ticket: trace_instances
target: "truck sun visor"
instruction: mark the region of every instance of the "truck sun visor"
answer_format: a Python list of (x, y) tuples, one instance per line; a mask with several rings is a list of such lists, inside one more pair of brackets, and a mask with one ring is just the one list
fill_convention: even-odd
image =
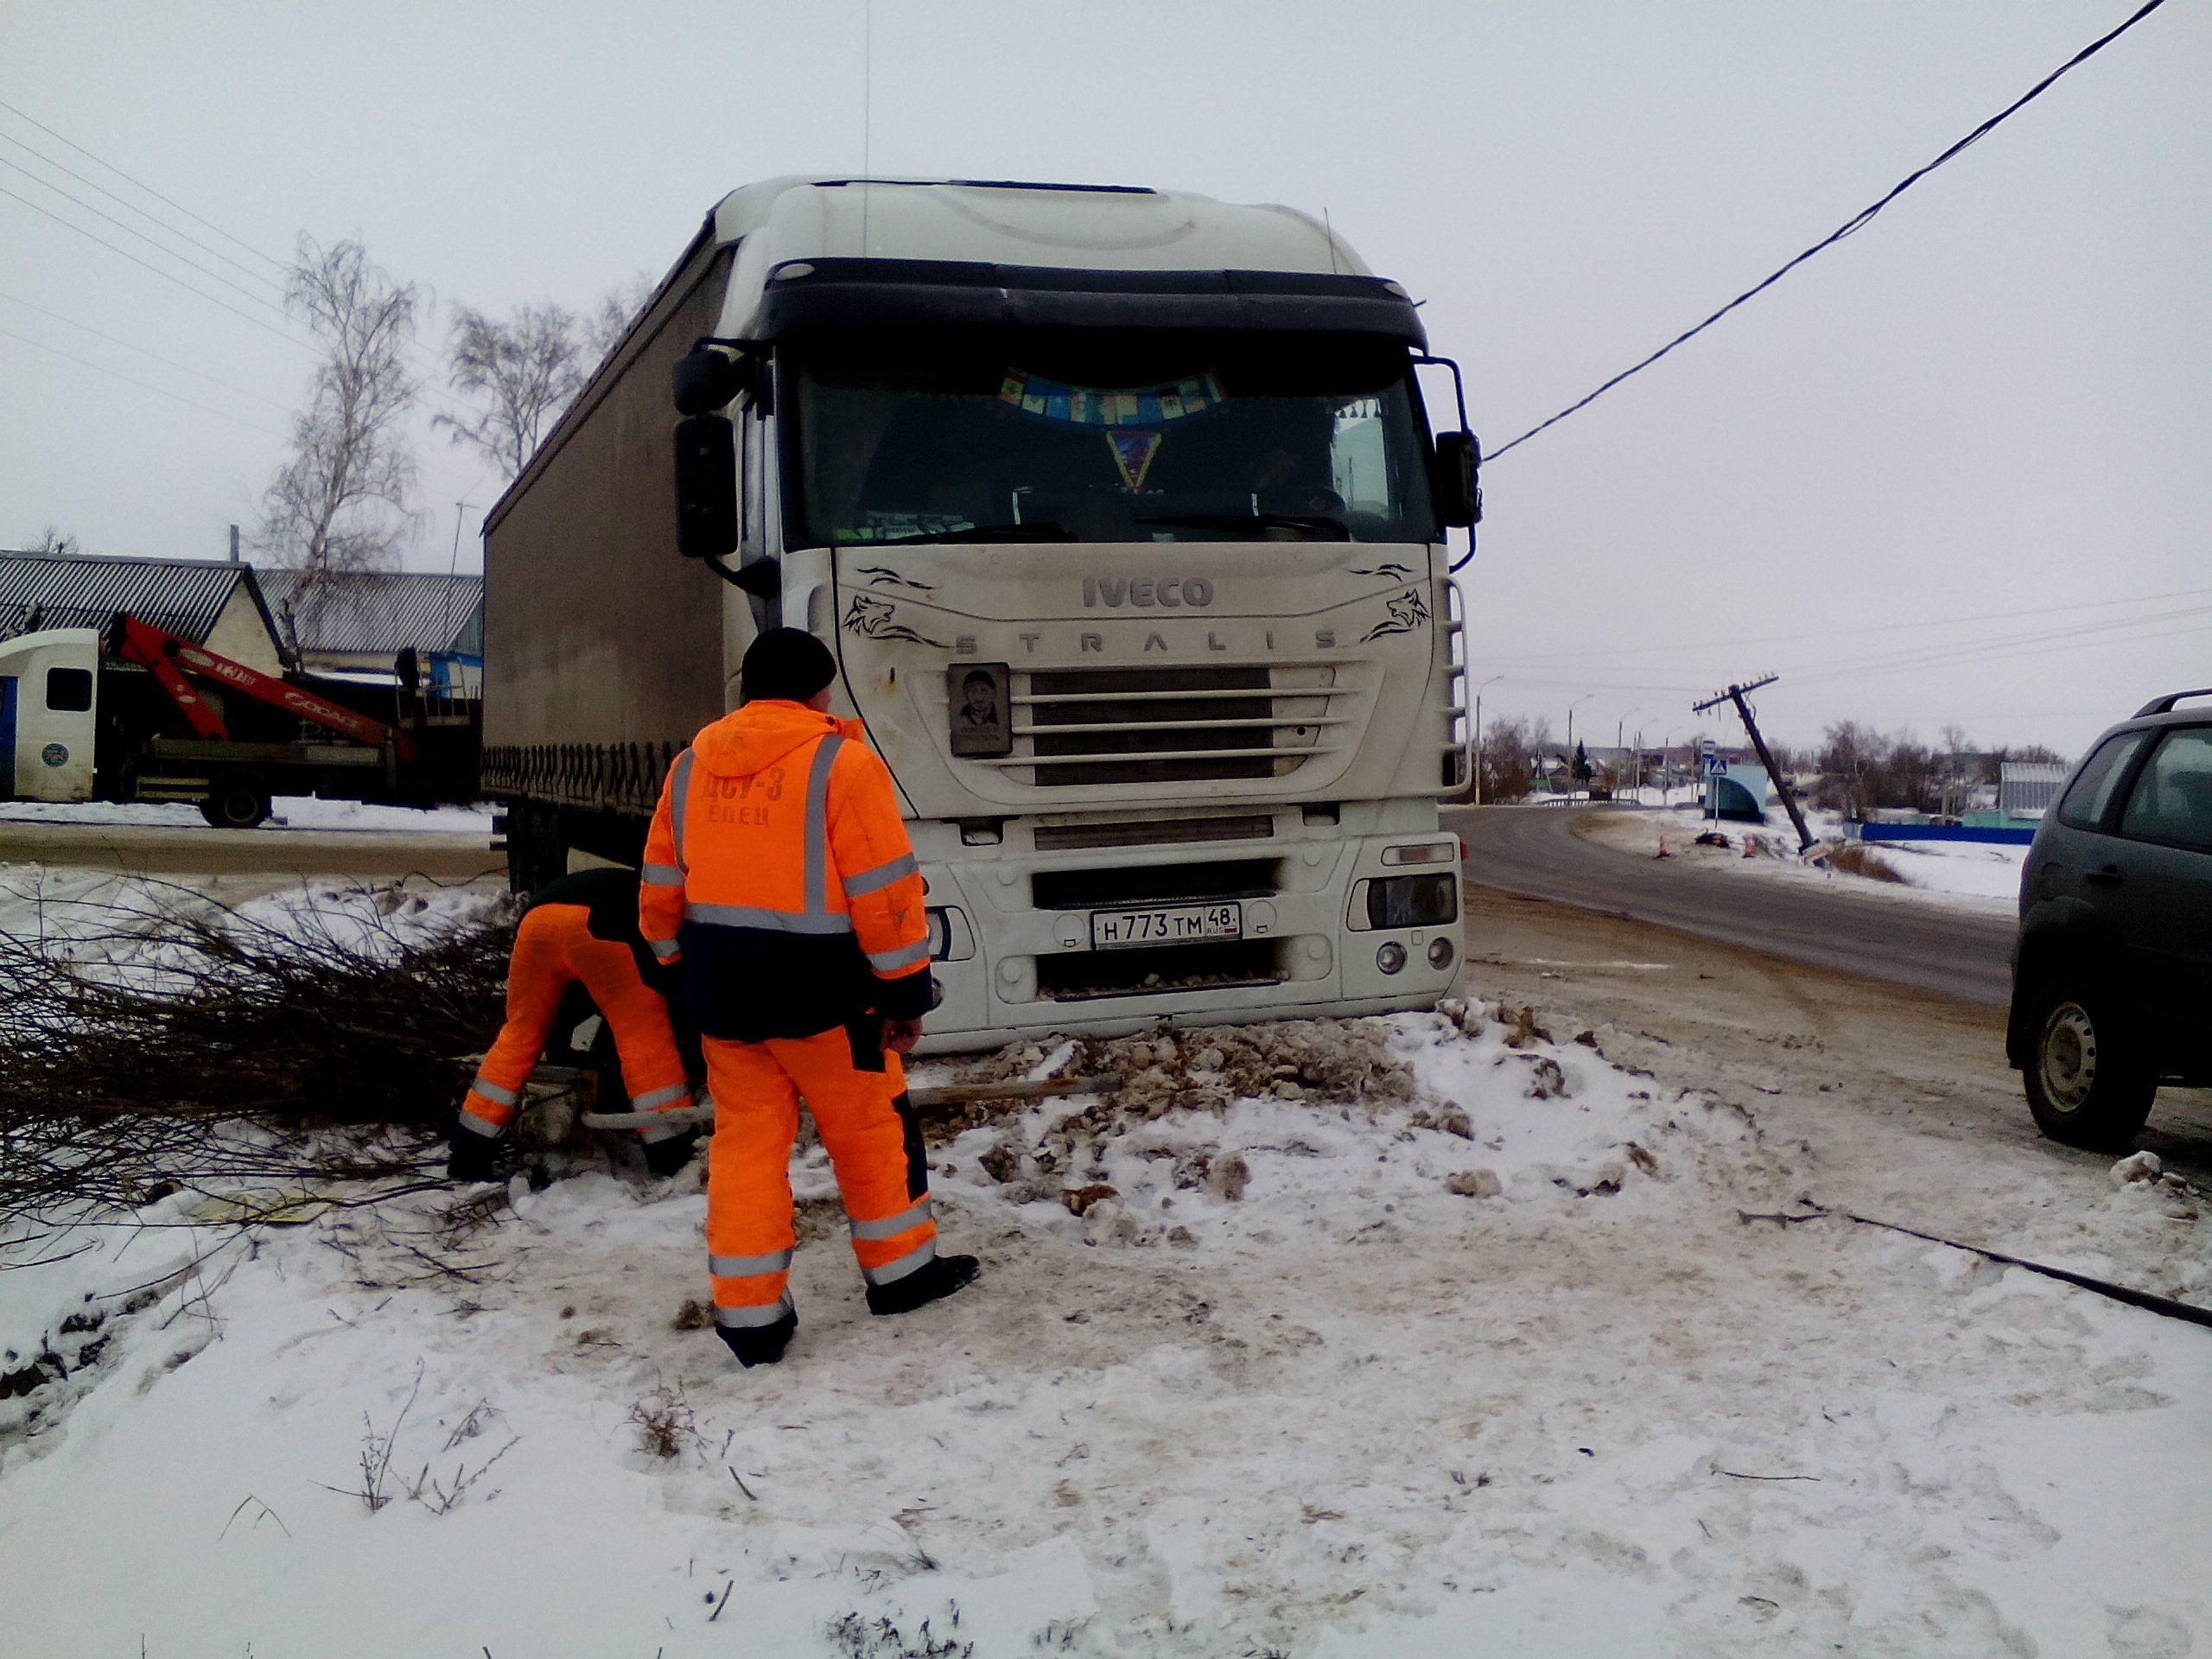
[(1077, 328), (1096, 327), (1323, 332), (1378, 335), (1427, 350), (1427, 336), (1413, 304), (1398, 285), (1376, 276), (1241, 270), (1103, 271), (963, 263), (856, 258), (816, 258), (780, 267), (770, 276), (755, 332), (771, 339), (804, 329), (892, 325)]

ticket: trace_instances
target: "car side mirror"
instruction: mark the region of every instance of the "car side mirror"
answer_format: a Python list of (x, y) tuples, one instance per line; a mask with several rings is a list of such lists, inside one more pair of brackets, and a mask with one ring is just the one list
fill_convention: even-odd
[(687, 559), (721, 558), (736, 550), (741, 537), (734, 427), (730, 420), (718, 415), (697, 414), (676, 423), (674, 466), (677, 550)]
[(671, 382), (675, 407), (680, 415), (692, 417), (723, 409), (740, 396), (756, 390), (763, 367), (757, 359), (748, 356), (733, 358), (725, 353), (702, 346), (677, 359), (671, 366)]
[(1476, 439), (1470, 431), (1437, 433), (1434, 441), (1432, 483), (1440, 523), (1450, 527), (1469, 527), (1481, 520), (1481, 500), (1478, 480), (1478, 457)]

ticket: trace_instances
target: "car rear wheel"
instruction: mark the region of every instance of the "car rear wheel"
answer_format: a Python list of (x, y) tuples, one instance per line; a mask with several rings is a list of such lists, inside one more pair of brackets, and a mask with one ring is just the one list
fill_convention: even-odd
[(2146, 1122), (2157, 1090), (2157, 1074), (2145, 1059), (2143, 1039), (2113, 1012), (2110, 997), (2077, 983), (2061, 982), (2047, 987), (2036, 1001), (2031, 1029), (2036, 1033), (2024, 1070), (2025, 1093), (2034, 1118), (2043, 1134), (2066, 1144), (2101, 1152), (2126, 1150)]

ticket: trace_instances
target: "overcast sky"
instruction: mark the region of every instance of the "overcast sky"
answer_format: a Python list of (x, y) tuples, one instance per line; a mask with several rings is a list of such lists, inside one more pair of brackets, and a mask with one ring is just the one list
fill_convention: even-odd
[[(1853, 237), (1657, 367), (1496, 463), (1469, 595), (1485, 714), (1575, 715), (1578, 735), (1688, 735), (1691, 694), (1771, 668), (1784, 677), (1758, 701), (1775, 735), (1807, 742), (1836, 718), (2071, 750), (2158, 691), (2212, 683), (2212, 7), (2177, 0)], [(2127, 0), (1395, 3), (874, 0), (868, 162), (877, 173), (1135, 182), (1321, 210), (1374, 266), (1422, 296), (1434, 349), (1465, 364), (1478, 432), (1495, 448), (1676, 334), (1849, 216), (2129, 13)], [(867, 0), (786, 4), (276, 4), (9, 0), (1, 13), (0, 185), (282, 330), (260, 301), (298, 232), (361, 238), (379, 263), (435, 295), (423, 359), (433, 363), (451, 304), (592, 303), (614, 283), (665, 269), (721, 194), (772, 174), (861, 168)], [(230, 522), (250, 527), (312, 365), (309, 353), (0, 194), (0, 545), (21, 545), (53, 524), (98, 552), (221, 556)], [(497, 482), (425, 429), (416, 568), (447, 569), (463, 500), (462, 569)], [(196, 273), (16, 168), (147, 231), (137, 214), (37, 160), (23, 145), (175, 221), (238, 265), (188, 246)], [(160, 190), (207, 225), (142, 197), (101, 162)]]

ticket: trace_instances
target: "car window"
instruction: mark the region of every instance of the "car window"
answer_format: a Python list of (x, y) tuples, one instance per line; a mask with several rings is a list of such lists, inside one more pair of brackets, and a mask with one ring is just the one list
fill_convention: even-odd
[(88, 712), (92, 708), (92, 677), (91, 670), (54, 666), (48, 669), (46, 680), (46, 706), (48, 710), (59, 712)]
[(2119, 781), (2149, 733), (2136, 731), (2117, 734), (2103, 744), (2083, 766), (2061, 803), (2058, 814), (2061, 821), (2073, 827), (2093, 830), (2101, 827)]
[(2124, 836), (2212, 850), (2212, 728), (2171, 728), (2164, 734), (2132, 790), (2120, 827)]

